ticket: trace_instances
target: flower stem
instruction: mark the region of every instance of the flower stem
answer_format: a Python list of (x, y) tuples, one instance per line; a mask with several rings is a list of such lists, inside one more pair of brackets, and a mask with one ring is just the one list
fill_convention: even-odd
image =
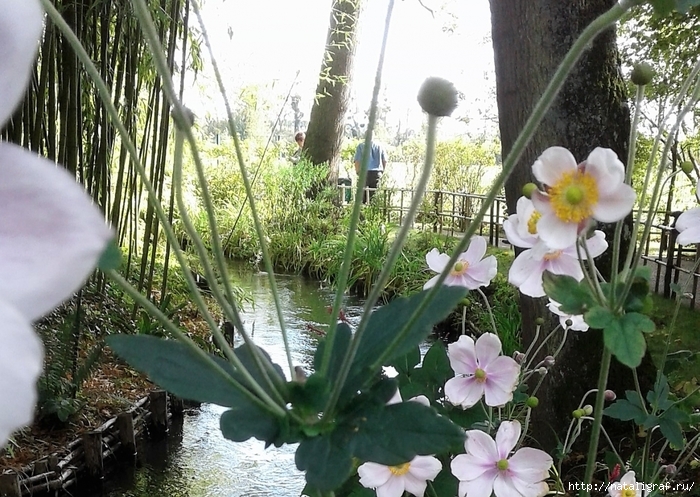
[[(583, 484), (584, 489), (590, 486), (596, 465), (595, 464), (602, 421), (602, 414), (604, 403), (605, 393), (612, 355), (608, 348), (604, 346), (601, 361), (600, 371), (597, 388), (596, 400), (594, 408), (589, 447), (587, 457), (587, 464)], [(579, 495), (581, 497), (586, 497), (590, 495), (590, 491), (582, 489)]]
[(495, 321), (491, 306), (486, 296), (483, 291), (479, 288), (476, 290), (481, 296), (484, 302), (488, 312), (490, 320), (491, 325), (493, 329), (494, 334), (498, 335), (498, 330)]

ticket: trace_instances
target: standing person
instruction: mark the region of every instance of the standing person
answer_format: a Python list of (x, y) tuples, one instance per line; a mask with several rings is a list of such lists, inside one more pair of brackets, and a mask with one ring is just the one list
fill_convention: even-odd
[[(378, 144), (372, 141), (369, 156), (367, 176), (365, 186), (365, 193), (362, 200), (364, 204), (368, 203), (375, 194), (384, 171), (386, 167), (387, 161), (386, 155), (382, 147)], [(361, 142), (357, 147), (354, 158), (355, 169), (359, 178), (362, 157), (365, 143)]]
[(294, 154), (292, 155), (291, 160), (293, 164), (297, 164), (301, 159), (302, 155), (302, 151), (305, 140), (305, 132), (297, 132), (294, 137), (296, 144), (297, 142), (298, 147)]

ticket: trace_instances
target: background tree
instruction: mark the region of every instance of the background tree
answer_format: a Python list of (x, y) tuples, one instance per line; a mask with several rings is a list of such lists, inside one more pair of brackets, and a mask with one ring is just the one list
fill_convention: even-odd
[(334, 185), (338, 176), (338, 160), (344, 129), (344, 119), (348, 104), (349, 90), (356, 40), (357, 26), (360, 9), (361, 0), (334, 0), (331, 9), (330, 22), (315, 101), (310, 114), (305, 145), (305, 153), (314, 164), (329, 163), (329, 182)]
[[(577, 37), (590, 22), (615, 4), (615, 0), (583, 0), (575, 2), (561, 2), (557, 0), (491, 0), (493, 44), (494, 48), (498, 107), (503, 156), (507, 155), (530, 113), (556, 68)], [(596, 39), (588, 52), (584, 55), (546, 116), (505, 186), (508, 209), (513, 213), (524, 184), (533, 181), (531, 166), (543, 150), (557, 144), (568, 148), (579, 161), (583, 161), (596, 146), (611, 148), (625, 162), (630, 122), (624, 86), (621, 74), (615, 32), (611, 29)], [(595, 332), (581, 333), (571, 332), (552, 374), (548, 374), (540, 394), (540, 405), (534, 412), (533, 437), (547, 450), (554, 450), (561, 433), (555, 433), (552, 427), (566, 427), (572, 411), (587, 390), (595, 388), (603, 346), (602, 333)], [(535, 319), (540, 316), (548, 319), (539, 337), (553, 328), (551, 314), (544, 306), (546, 299), (532, 299), (521, 295), (521, 310), (523, 317), (523, 339), (526, 345), (534, 339)], [(620, 368), (622, 372), (631, 378), (630, 371)]]

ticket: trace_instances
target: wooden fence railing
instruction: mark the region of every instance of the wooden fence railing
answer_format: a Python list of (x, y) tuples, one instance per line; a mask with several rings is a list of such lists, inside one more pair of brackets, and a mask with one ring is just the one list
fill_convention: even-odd
[[(697, 268), (693, 269), (699, 256), (698, 246), (692, 245), (681, 247), (676, 242), (677, 232), (674, 227), (676, 218), (680, 213), (670, 213), (659, 211), (653, 213), (651, 234), (644, 247), (639, 247), (642, 263), (652, 267), (652, 289), (667, 298), (673, 298), (676, 290), (682, 290), (690, 308), (695, 308), (700, 298), (698, 294), (700, 279), (700, 274)], [(413, 226), (419, 229), (428, 229), (434, 232), (458, 236), (466, 231), (485, 201), (485, 196), (477, 194), (436, 190), (430, 190), (425, 193)], [(414, 196), (414, 189), (379, 188), (371, 201), (381, 209), (385, 222), (402, 225)], [(491, 246), (505, 247), (509, 246), (504, 234), (502, 224), (508, 215), (504, 197), (497, 197), (489, 207), (487, 214), (479, 225), (477, 233), (486, 237)], [(346, 204), (352, 201), (354, 194), (353, 186), (348, 183), (339, 185), (341, 200)], [(676, 285), (684, 285), (689, 277), (691, 284), (681, 289)], [(642, 210), (641, 214), (645, 219), (649, 214), (649, 210)]]

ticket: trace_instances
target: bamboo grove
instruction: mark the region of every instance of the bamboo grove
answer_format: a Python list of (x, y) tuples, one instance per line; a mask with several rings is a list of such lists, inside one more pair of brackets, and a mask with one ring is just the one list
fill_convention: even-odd
[[(137, 274), (139, 289), (150, 295), (153, 289), (160, 228), (152, 207), (145, 207), (147, 199), (130, 159), (91, 80), (79, 62), (73, 49), (51, 21), (47, 20), (45, 32), (38, 51), (38, 64), (25, 100), (4, 132), (5, 138), (57, 162), (74, 174), (105, 213), (117, 233), (118, 243), (127, 252), (126, 273)], [(158, 200), (168, 207), (168, 216), (173, 219), (172, 189), (165, 186), (168, 180), (168, 145), (171, 132), (170, 107), (163, 94), (161, 83), (130, 2), (123, 0), (54, 0), (54, 4), (74, 31), (110, 89), (113, 101), (133, 142), (137, 144), (141, 159), (159, 196)], [(184, 84), (183, 75), (188, 69), (199, 69), (199, 46), (189, 26), (190, 12), (189, 0), (151, 0), (149, 5), (168, 59), (170, 70), (183, 93)], [(159, 295), (165, 295), (169, 254), (166, 246), (164, 273)]]

